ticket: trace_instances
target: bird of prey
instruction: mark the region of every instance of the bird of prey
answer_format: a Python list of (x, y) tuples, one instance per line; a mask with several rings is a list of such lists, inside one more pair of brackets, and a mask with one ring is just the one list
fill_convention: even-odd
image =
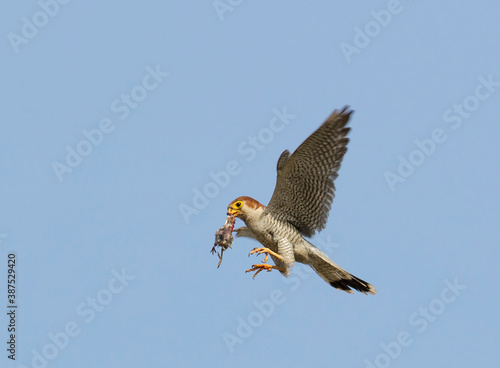
[[(245, 196), (240, 197), (231, 202), (228, 207), (228, 215), (236, 217), (244, 221), (246, 226), (235, 230), (237, 237), (245, 237), (255, 239), (265, 247), (253, 249), (249, 254), (265, 254), (264, 263), (254, 265), (247, 272), (255, 272), (254, 277), (263, 270), (271, 271), (275, 269), (288, 277), (296, 261), (311, 266), (316, 273), (334, 288), (350, 293), (356, 290), (366, 294), (375, 294), (376, 290), (372, 285), (349, 273), (337, 265), (323, 252), (305, 239), (325, 228), (335, 192), (334, 181), (337, 177), (349, 140), (346, 136), (350, 129), (347, 124), (353, 111), (345, 107), (340, 111), (335, 110), (318, 129), (303, 142), (291, 156), (287, 149), (281, 155), (277, 163), (277, 180), (273, 195), (267, 207), (252, 198)], [(266, 264), (269, 254), (276, 265)]]

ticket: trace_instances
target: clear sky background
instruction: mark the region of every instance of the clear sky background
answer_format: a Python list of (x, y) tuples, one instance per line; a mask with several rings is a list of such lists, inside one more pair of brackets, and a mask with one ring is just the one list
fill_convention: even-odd
[[(139, 3), (30, 0), (5, 3), (1, 13), (0, 160), (0, 362), (2, 367), (284, 367), (484, 367), (498, 364), (499, 195), (500, 35), (499, 2), (333, 1), (300, 2), (280, 1), (147, 1)], [(263, 257), (246, 256), (257, 243), (237, 238), (217, 270), (217, 257), (210, 254), (215, 232), (225, 221), (227, 204), (240, 195), (249, 195), (267, 205), (274, 189), (276, 160), (284, 149), (294, 150), (335, 109), (349, 104), (353, 110), (349, 148), (336, 182), (337, 192), (327, 228), (311, 240), (351, 273), (375, 285), (378, 295), (348, 294), (334, 289), (300, 265), (288, 280), (276, 272), (262, 273), (254, 280), (244, 271)], [(16, 254), (15, 362), (8, 358), (7, 255)]]

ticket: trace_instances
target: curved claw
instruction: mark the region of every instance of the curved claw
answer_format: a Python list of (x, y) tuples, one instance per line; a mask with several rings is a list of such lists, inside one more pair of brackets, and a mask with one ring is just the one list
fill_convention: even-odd
[(270, 249), (269, 248), (257, 247), (258, 248), (254, 248), (249, 254), (249, 256), (255, 253), (259, 254), (257, 255), (264, 254), (265, 254), (264, 263), (268, 261), (269, 255), (272, 255), (282, 261), (284, 261), (283, 257)]
[(261, 272), (264, 270), (268, 271), (269, 273), (272, 269), (276, 269), (282, 272), (286, 271), (280, 267), (267, 264), (254, 264), (251, 269), (245, 271), (246, 273), (256, 271), (254, 275), (253, 274), (253, 279)]

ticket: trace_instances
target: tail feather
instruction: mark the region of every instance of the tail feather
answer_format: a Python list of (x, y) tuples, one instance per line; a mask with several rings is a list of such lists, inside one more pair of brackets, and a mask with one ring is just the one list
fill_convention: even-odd
[(345, 291), (349, 293), (354, 293), (350, 288), (354, 289), (362, 293), (375, 295), (376, 291), (374, 287), (370, 284), (363, 280), (362, 280), (351, 274), (347, 274), (352, 278), (350, 279), (342, 279), (334, 281), (328, 282), (331, 286), (337, 289)]
[(353, 293), (353, 289), (363, 293), (375, 295), (376, 291), (372, 285), (365, 281), (349, 273), (336, 264), (325, 254), (320, 250), (313, 246), (309, 251), (309, 259), (310, 265), (320, 277), (333, 287), (348, 293)]

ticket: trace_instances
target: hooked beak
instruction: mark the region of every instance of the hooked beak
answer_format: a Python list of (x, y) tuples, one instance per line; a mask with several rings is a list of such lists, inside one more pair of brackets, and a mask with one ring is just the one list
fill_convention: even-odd
[(230, 207), (229, 206), (227, 214), (229, 215), (236, 216), (240, 213), (240, 210), (234, 209)]

